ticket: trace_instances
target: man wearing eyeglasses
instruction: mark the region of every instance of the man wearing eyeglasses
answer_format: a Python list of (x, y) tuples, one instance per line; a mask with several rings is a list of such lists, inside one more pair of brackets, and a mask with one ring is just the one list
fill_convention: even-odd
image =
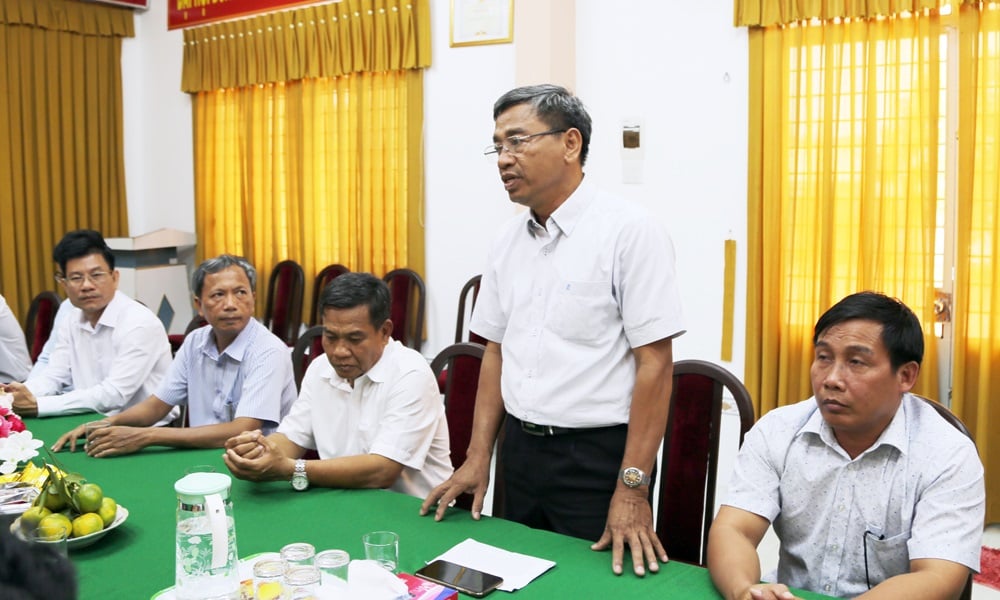
[[(50, 357), (49, 365), (43, 372), (21, 384), (11, 383), (5, 389), (14, 395), (13, 409), (23, 416), (45, 416), (89, 412), (112, 415), (150, 396), (164, 377), (171, 363), (171, 352), (165, 329), (160, 321), (149, 309), (117, 290), (119, 277), (113, 254), (100, 233), (92, 230), (78, 230), (67, 233), (54, 249), (53, 257), (59, 268), (57, 279), (63, 287), (73, 307), (58, 333), (58, 342)], [(69, 383), (74, 387), (72, 391), (61, 393)]]
[(427, 497), (420, 511), (425, 515), (437, 503), (435, 518), (442, 519), (449, 503), (461, 493), (473, 494), (473, 518), (478, 518), (488, 484), (491, 456), (501, 425), (504, 429), (504, 447), (498, 466), (504, 475), (504, 518), (593, 541), (592, 550), (612, 549), (612, 572), (623, 572), (624, 546), (629, 546), (635, 575), (657, 570), (667, 556), (654, 530), (648, 489), (666, 423), (672, 382), (672, 339), (684, 332), (675, 277), (673, 248), (667, 235), (644, 209), (599, 190), (582, 172), (589, 149), (592, 122), (581, 101), (560, 86), (544, 85), (513, 89), (495, 102), (493, 142), (484, 151), (496, 164), (508, 199), (530, 209), (508, 221), (492, 246), (470, 328), (488, 341), (481, 368), (471, 443), (465, 464)]
[[(901, 302), (871, 291), (850, 295), (829, 309), (816, 323), (813, 337), (814, 359), (810, 371), (814, 398), (767, 412), (749, 432), (738, 456), (726, 499), (712, 525), (708, 545), (708, 565), (715, 585), (726, 600), (788, 600), (794, 597), (786, 585), (837, 597), (928, 599), (958, 598), (973, 570), (978, 570), (985, 511), (984, 470), (972, 440), (938, 413), (930, 403), (909, 393), (919, 373), (924, 347), (924, 335), (918, 317)], [(772, 523), (781, 544), (776, 576), (761, 584), (761, 569), (756, 547)]]

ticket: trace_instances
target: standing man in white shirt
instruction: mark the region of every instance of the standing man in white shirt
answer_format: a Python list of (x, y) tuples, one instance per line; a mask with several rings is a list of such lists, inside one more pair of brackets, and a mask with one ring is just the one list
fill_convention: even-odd
[[(92, 230), (78, 230), (67, 233), (54, 249), (53, 256), (61, 272), (57, 278), (64, 288), (73, 308), (58, 332), (59, 341), (51, 356), (48, 368), (38, 377), (29, 378), (24, 384), (12, 383), (4, 387), (14, 395), (13, 410), (23, 416), (46, 416), (90, 412), (112, 415), (150, 396), (166, 374), (171, 362), (170, 346), (163, 324), (149, 309), (117, 290), (119, 277), (113, 254), (100, 233)], [(60, 393), (68, 383), (73, 385), (73, 391)]]
[[(291, 357), (287, 345), (253, 317), (257, 276), (255, 268), (244, 258), (225, 254), (200, 263), (192, 277), (195, 307), (208, 324), (189, 333), (177, 353), (166, 377), (155, 395), (106, 420), (109, 426), (92, 432), (85, 446), (87, 454), (97, 457), (108, 457), (135, 452), (148, 446), (199, 448), (220, 448), (229, 437), (258, 428), (270, 434), (287, 413), (296, 397)], [(151, 427), (179, 406), (187, 406), (189, 427)], [(56, 452), (67, 442), (74, 451), (76, 442), (87, 431), (84, 424), (62, 436), (51, 449)]]
[(9, 307), (4, 297), (0, 294), (0, 384), (16, 381), (23, 381), (27, 376), (31, 368), (31, 362), (26, 343), (24, 332)]
[[(391, 339), (390, 294), (384, 281), (367, 273), (348, 273), (337, 278), (324, 289), (321, 296), (324, 359), (312, 360), (303, 379), (300, 395), (275, 433), (265, 437), (259, 430), (241, 434), (226, 442), (225, 464), (237, 478), (255, 481), (289, 480), (293, 489), (303, 491), (310, 486), (345, 488), (387, 488), (421, 498), (452, 473), (447, 422), (437, 382), (424, 356)], [(315, 450), (320, 458), (308, 460), (304, 457), (307, 450)]]
[(593, 541), (592, 550), (612, 549), (612, 571), (621, 574), (625, 544), (629, 546), (635, 575), (657, 570), (667, 556), (654, 530), (648, 487), (667, 420), (672, 383), (672, 339), (684, 332), (671, 241), (645, 209), (599, 190), (583, 173), (591, 134), (591, 120), (581, 101), (561, 86), (541, 85), (513, 89), (495, 102), (493, 140), (484, 153), (496, 157), (500, 178), (510, 200), (529, 208), (506, 223), (491, 249), (470, 329), (488, 340), (481, 367), (472, 436), (465, 463), (423, 502), (423, 515), (437, 504), (436, 519), (442, 519), (449, 503), (461, 493), (473, 494), (473, 517), (478, 519), (488, 485), (491, 458), (500, 427), (505, 428), (501, 468), (505, 483), (504, 518)]

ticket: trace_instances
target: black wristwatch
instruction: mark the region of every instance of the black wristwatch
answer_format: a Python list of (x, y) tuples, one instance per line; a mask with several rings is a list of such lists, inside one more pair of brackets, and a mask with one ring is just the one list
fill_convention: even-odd
[(640, 469), (635, 467), (629, 467), (624, 469), (620, 473), (620, 478), (625, 485), (630, 488), (636, 488), (643, 485), (649, 485), (652, 479)]

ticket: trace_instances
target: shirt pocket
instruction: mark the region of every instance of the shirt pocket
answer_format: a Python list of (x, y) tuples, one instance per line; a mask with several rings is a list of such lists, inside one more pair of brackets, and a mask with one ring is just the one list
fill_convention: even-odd
[(609, 327), (620, 328), (617, 304), (612, 293), (612, 285), (610, 281), (564, 281), (557, 288), (551, 308), (550, 328), (555, 334), (566, 340), (587, 343), (595, 342), (604, 338)]
[(867, 557), (870, 580), (872, 586), (896, 575), (909, 572), (909, 557), (907, 544), (911, 536), (909, 531), (882, 540), (870, 535), (865, 536), (867, 547)]

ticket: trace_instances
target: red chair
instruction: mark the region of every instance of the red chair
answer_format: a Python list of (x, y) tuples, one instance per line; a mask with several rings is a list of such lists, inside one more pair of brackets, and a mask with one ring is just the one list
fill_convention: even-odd
[(337, 277), (350, 271), (346, 266), (339, 264), (332, 264), (323, 268), (317, 275), (314, 282), (312, 304), (313, 317), (311, 325), (321, 325), (322, 313), (319, 300), (322, 292), (325, 287)]
[(460, 293), (456, 326), (455, 343), (466, 341), (478, 343), (486, 345), (486, 340), (470, 330), (468, 333), (468, 340), (465, 339), (466, 323), (471, 316), (472, 311), (475, 306), (479, 291), (481, 282), (481, 275), (474, 275), (463, 287)]
[[(451, 459), (454, 468), (458, 468), (466, 461), (466, 454), (471, 438), (476, 395), (478, 386), (480, 368), (485, 347), (481, 344), (464, 342), (445, 347), (432, 361), (431, 368), (438, 381), (444, 398), (446, 417), (448, 422)], [(493, 516), (502, 516), (503, 496), (503, 485), (500, 475), (501, 469), (497, 469), (493, 479)], [(464, 493), (456, 501), (456, 506), (469, 510), (472, 504), (472, 496)], [(502, 445), (502, 441), (498, 439), (498, 448)], [(499, 462), (499, 449), (496, 454)]]
[(296, 385), (297, 391), (301, 389), (301, 382), (305, 372), (312, 360), (324, 355), (322, 344), (322, 336), (325, 329), (321, 326), (313, 326), (304, 332), (299, 338), (292, 351), (292, 359), (294, 379)]
[(661, 456), (661, 471), (658, 478), (659, 499), (656, 508), (656, 532), (671, 559), (706, 566), (706, 552), (709, 529), (714, 517), (714, 509), (723, 393), (728, 390), (736, 404), (740, 419), (739, 445), (754, 423), (754, 411), (748, 391), (736, 377), (721, 366), (702, 360), (681, 360), (674, 363), (671, 405)]
[(271, 272), (267, 290), (268, 294), (263, 322), (272, 332), (290, 346), (294, 346), (298, 338), (299, 331), (302, 325), (302, 314), (305, 280), (304, 272), (299, 264), (292, 260), (286, 260), (278, 263)]
[(189, 334), (196, 329), (208, 325), (208, 323), (202, 315), (196, 313), (188, 324), (183, 334), (168, 334), (168, 340), (171, 346), (172, 355), (175, 355), (182, 345), (188, 334)]
[(49, 337), (52, 331), (56, 314), (62, 301), (54, 291), (43, 291), (34, 297), (30, 303), (26, 321), (25, 337), (31, 361), (35, 363)]
[(389, 287), (391, 300), (390, 317), (393, 323), (392, 337), (406, 346), (419, 351), (422, 344), (425, 304), (425, 286), (421, 276), (411, 269), (401, 268), (392, 271), (385, 275), (383, 279)]

